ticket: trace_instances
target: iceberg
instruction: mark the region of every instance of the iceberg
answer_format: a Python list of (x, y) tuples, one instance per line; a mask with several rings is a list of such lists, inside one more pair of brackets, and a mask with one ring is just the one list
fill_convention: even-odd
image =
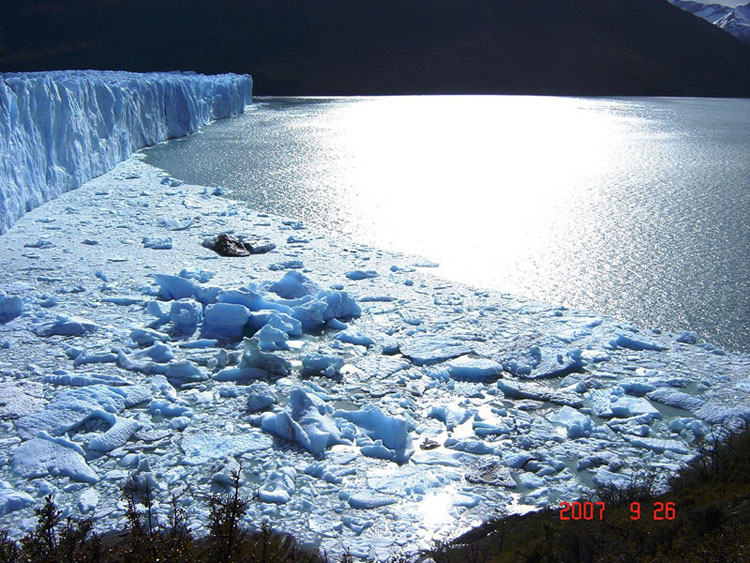
[(11, 73), (0, 74), (0, 235), (8, 230), (23, 213), (110, 170), (138, 149), (172, 138), (191, 134), (210, 121), (242, 113), (246, 105), (252, 102), (252, 77), (230, 74), (211, 76), (189, 73), (138, 73), (105, 71), (58, 71), (54, 72)]

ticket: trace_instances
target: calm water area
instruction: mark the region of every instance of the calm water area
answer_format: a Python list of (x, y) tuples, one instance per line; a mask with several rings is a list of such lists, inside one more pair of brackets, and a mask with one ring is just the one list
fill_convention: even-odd
[(412, 96), (361, 98), (261, 98), (243, 115), (211, 124), (195, 135), (147, 149), (147, 161), (190, 183), (233, 188), (232, 197), (244, 200), (254, 209), (301, 219), (307, 224), (354, 241), (426, 257), (442, 264), (435, 273), (455, 281), (623, 319), (643, 328), (690, 329), (727, 350), (750, 351), (750, 101), (684, 98), (571, 98), (512, 96)]

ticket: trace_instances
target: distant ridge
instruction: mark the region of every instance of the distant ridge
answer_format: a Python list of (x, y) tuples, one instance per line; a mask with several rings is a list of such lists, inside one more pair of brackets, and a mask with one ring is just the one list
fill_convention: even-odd
[(667, 0), (671, 3), (690, 13), (711, 23), (745, 42), (750, 43), (750, 2), (744, 5), (733, 8), (716, 3), (687, 0)]
[(182, 69), (210, 73), (233, 72), (254, 74), (256, 95), (312, 95), (462, 93), (508, 93), (584, 95), (673, 95), (750, 97), (750, 47), (724, 32), (662, 0), (238, 0), (208, 3), (203, 0), (148, 0), (48, 1), (31, 0), (0, 8), (0, 71), (76, 68), (119, 69), (136, 71)]

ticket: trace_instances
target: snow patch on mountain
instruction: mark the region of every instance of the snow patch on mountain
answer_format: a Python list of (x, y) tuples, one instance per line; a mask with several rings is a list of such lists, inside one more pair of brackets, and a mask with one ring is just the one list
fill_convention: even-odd
[(734, 8), (720, 4), (712, 3), (708, 4), (691, 0), (667, 0), (672, 4), (684, 10), (713, 24), (734, 36), (746, 42), (750, 42), (750, 3)]

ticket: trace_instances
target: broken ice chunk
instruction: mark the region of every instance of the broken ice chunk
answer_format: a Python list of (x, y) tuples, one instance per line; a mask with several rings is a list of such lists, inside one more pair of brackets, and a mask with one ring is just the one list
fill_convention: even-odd
[(563, 348), (555, 344), (547, 344), (540, 346), (534, 346), (524, 352), (510, 354), (503, 361), (503, 367), (513, 375), (535, 379), (562, 376), (581, 369), (584, 364), (581, 350)]
[(655, 419), (662, 419), (661, 414), (647, 399), (624, 396), (618, 396), (609, 406), (614, 417), (624, 418), (644, 415)]
[(262, 351), (272, 351), (284, 349), (288, 349), (289, 345), (287, 344), (288, 334), (283, 331), (266, 324), (258, 331), (254, 335), (254, 337), (259, 339), (259, 346)]
[(569, 391), (554, 389), (531, 383), (523, 383), (506, 379), (497, 381), (497, 386), (503, 393), (507, 397), (517, 399), (529, 399), (541, 401), (545, 401), (560, 405), (567, 405), (572, 407), (579, 408), (583, 406), (583, 399), (575, 393)]
[(378, 277), (378, 273), (376, 271), (370, 270), (365, 271), (361, 270), (354, 270), (346, 272), (346, 277), (351, 280), (356, 281), (377, 277)]
[(283, 270), (300, 269), (304, 268), (303, 262), (299, 260), (288, 260), (284, 261), (270, 264), (268, 268), (273, 271)]
[(18, 420), (17, 427), (19, 435), (23, 438), (31, 438), (43, 431), (55, 435), (59, 435), (79, 426), (93, 413), (100, 410), (111, 413), (118, 413), (127, 408), (145, 401), (151, 396), (150, 389), (140, 386), (111, 387), (106, 385), (97, 384), (90, 386), (72, 389), (60, 393), (43, 411), (25, 416)]
[(322, 462), (316, 462), (304, 468), (304, 473), (318, 478), (333, 484), (338, 484), (342, 482), (342, 477), (333, 472), (327, 465)]
[(460, 439), (451, 437), (446, 439), (444, 443), (445, 447), (478, 455), (500, 455), (500, 449), (494, 447), (483, 441), (470, 439)]
[(324, 375), (330, 377), (334, 377), (339, 374), (340, 370), (344, 365), (344, 359), (339, 356), (334, 354), (314, 353), (304, 354), (300, 358), (302, 362), (302, 372), (306, 375)]
[[(380, 408), (373, 404), (369, 404), (356, 411), (347, 411), (337, 410), (335, 416), (349, 421), (363, 429), (372, 440), (381, 440), (385, 451), (380, 451), (378, 457), (382, 454), (387, 459), (401, 463), (406, 463), (414, 452), (412, 441), (409, 436), (407, 420), (403, 418), (386, 414)], [(373, 449), (370, 453), (375, 453)]]
[(8, 483), (4, 481), (0, 481), (0, 516), (22, 509), (34, 503), (35, 502), (33, 497), (27, 493), (21, 491), (17, 491)]
[(174, 324), (175, 330), (178, 334), (191, 335), (196, 331), (203, 318), (203, 308), (201, 304), (190, 298), (183, 298), (172, 303), (170, 310), (170, 319)]
[(270, 285), (269, 290), (279, 296), (285, 299), (296, 299), (307, 296), (315, 296), (322, 290), (319, 286), (299, 271), (293, 270), (287, 272), (280, 281)]
[(333, 337), (342, 342), (369, 347), (375, 344), (375, 341), (371, 338), (363, 334), (358, 328), (351, 327), (340, 332)]
[(346, 490), (339, 491), (339, 498), (347, 501), (352, 508), (359, 509), (370, 509), (385, 506), (396, 503), (397, 499), (368, 491), (357, 491), (353, 492)]
[(615, 487), (621, 489), (629, 487), (633, 483), (633, 478), (631, 474), (625, 474), (615, 473), (604, 468), (600, 467), (596, 472), (592, 479), (594, 484), (601, 487)]
[(161, 274), (154, 274), (153, 276), (160, 288), (159, 293), (160, 298), (166, 300), (176, 300), (184, 298), (192, 298), (204, 304), (210, 304), (215, 302), (220, 289), (213, 286), (200, 286), (192, 280), (176, 276)]
[(111, 426), (107, 431), (93, 438), (88, 445), (88, 449), (101, 453), (105, 453), (122, 446), (138, 431), (140, 425), (137, 421), (118, 417), (111, 413), (106, 413), (102, 411), (98, 411), (90, 415), (101, 419), (110, 424)]
[(277, 471), (272, 471), (258, 491), (259, 499), (263, 502), (279, 504), (283, 504), (288, 502), (295, 489), (295, 481), (297, 474), (295, 468), (282, 468)]
[(38, 336), (47, 337), (56, 335), (67, 336), (82, 336), (91, 332), (98, 328), (97, 324), (81, 317), (73, 316), (59, 316), (55, 321), (43, 324), (35, 328), (34, 331)]
[(284, 376), (289, 374), (291, 370), (291, 363), (282, 357), (274, 354), (262, 351), (260, 347), (260, 340), (256, 337), (245, 339), (243, 355), (239, 365), (239, 369), (248, 368), (260, 370), (272, 375)]
[(475, 468), (465, 475), (466, 480), (470, 483), (477, 484), (483, 484), (511, 488), (515, 488), (517, 485), (511, 474), (510, 470), (498, 461), (491, 461)]
[(169, 250), (173, 248), (172, 238), (170, 237), (163, 238), (149, 237), (144, 237), (142, 240), (143, 247), (152, 249), (157, 250)]
[(18, 296), (8, 297), (0, 294), (0, 324), (4, 324), (24, 313), (24, 304), (22, 299)]
[(567, 434), (568, 438), (574, 439), (587, 436), (591, 433), (593, 423), (590, 417), (568, 406), (564, 406), (561, 410), (553, 414), (548, 417), (550, 421), (564, 425), (567, 429)]
[(79, 510), (83, 513), (91, 512), (95, 510), (100, 500), (100, 494), (93, 488), (86, 488), (79, 497), (78, 505)]
[(332, 445), (343, 443), (340, 432), (333, 417), (333, 409), (321, 399), (313, 394), (307, 394), (302, 389), (294, 388), (289, 397), (289, 405), (290, 409), (274, 413), (266, 413), (257, 418), (253, 422), (260, 425), (262, 429), (299, 444), (309, 451), (315, 454), (320, 454)]
[(98, 475), (86, 464), (83, 451), (78, 445), (63, 438), (54, 438), (45, 433), (40, 433), (38, 437), (27, 441), (18, 446), (12, 457), (11, 464), (13, 472), (20, 477), (29, 478), (43, 477), (48, 475), (69, 477), (73, 480), (92, 484), (99, 481)]
[(653, 450), (654, 452), (661, 453), (667, 450), (682, 454), (687, 454), (690, 450), (684, 442), (677, 440), (639, 437), (633, 438), (627, 435), (627, 437), (633, 445)]
[(421, 337), (405, 342), (399, 343), (399, 348), (402, 354), (413, 362), (416, 366), (430, 365), (438, 363), (471, 353), (473, 351), (466, 346), (462, 342), (437, 336), (428, 336), (426, 337)]
[(7, 381), (0, 384), (0, 418), (5, 419), (23, 417), (41, 411), (45, 405), (44, 394), (42, 385), (38, 383), (27, 381), (21, 381), (15, 382)]
[(342, 291), (321, 291), (316, 298), (311, 299), (300, 305), (293, 307), (292, 316), (301, 322), (304, 330), (315, 330), (333, 319), (346, 320), (361, 316), (361, 309), (354, 299), (347, 293)]
[(243, 305), (222, 302), (208, 305), (205, 310), (205, 316), (203, 327), (202, 336), (207, 337), (214, 337), (231, 339), (240, 337), (244, 335), (245, 328), (250, 318), (250, 311)]
[(247, 407), (248, 411), (252, 413), (262, 410), (271, 406), (278, 401), (277, 397), (269, 385), (263, 382), (252, 383), (247, 389), (248, 391)]
[(449, 405), (439, 405), (432, 407), (428, 415), (430, 418), (434, 418), (445, 423), (447, 430), (451, 430), (457, 426), (462, 424), (471, 418), (476, 411), (472, 409), (464, 409), (457, 406)]
[(493, 360), (486, 358), (470, 357), (472, 356), (464, 355), (444, 363), (450, 376), (455, 379), (472, 380), (482, 380), (499, 376), (503, 369), (501, 365)]
[(609, 342), (612, 347), (620, 347), (638, 351), (643, 350), (664, 351), (668, 349), (667, 347), (650, 340), (641, 337), (637, 337), (631, 334), (620, 333)]
[(249, 452), (264, 450), (272, 446), (272, 440), (268, 436), (254, 430), (238, 435), (224, 435), (206, 432), (200, 429), (188, 429), (183, 432), (180, 445), (185, 454), (184, 463), (191, 465), (200, 465), (212, 459), (220, 459), (230, 456), (234, 456)]
[(674, 407), (690, 411), (700, 408), (704, 403), (703, 399), (679, 391), (667, 388), (660, 388), (646, 394), (646, 396), (651, 400)]

